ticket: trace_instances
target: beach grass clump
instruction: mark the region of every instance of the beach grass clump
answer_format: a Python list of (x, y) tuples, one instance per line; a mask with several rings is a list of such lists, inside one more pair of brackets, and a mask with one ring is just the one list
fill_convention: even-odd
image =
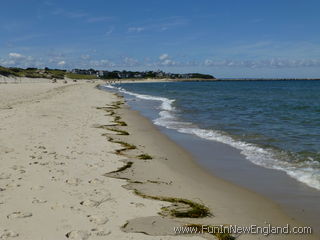
[[(182, 204), (189, 206), (189, 208), (187, 209), (182, 210), (178, 209), (170, 209), (165, 207), (161, 209), (164, 211), (169, 211), (169, 214), (174, 217), (181, 218), (202, 218), (207, 217), (212, 215), (210, 212), (209, 208), (202, 204), (200, 204), (190, 200), (179, 198), (170, 197), (156, 196), (147, 195), (142, 193), (136, 189), (134, 191), (135, 194), (140, 196), (144, 198), (156, 200), (165, 201), (177, 204), (179, 203)], [(164, 215), (163, 212), (162, 215)]]
[(114, 171), (110, 172), (111, 173), (116, 173), (121, 172), (127, 169), (132, 167), (133, 163), (133, 162), (130, 161), (128, 162), (123, 166)]
[(236, 238), (231, 235), (223, 227), (219, 226), (213, 226), (209, 225), (204, 227), (204, 225), (202, 224), (187, 224), (186, 227), (189, 227), (195, 229), (195, 232), (207, 233), (212, 235), (216, 237), (219, 240), (235, 240)]
[(137, 156), (138, 158), (144, 160), (149, 160), (153, 158), (148, 154), (141, 154)]

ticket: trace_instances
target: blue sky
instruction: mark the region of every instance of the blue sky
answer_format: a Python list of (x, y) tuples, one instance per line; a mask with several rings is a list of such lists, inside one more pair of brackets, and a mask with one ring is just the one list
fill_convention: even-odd
[(170, 72), (196, 72), (209, 73), (219, 77), (320, 77), (320, 33), (319, 29), (320, 19), (320, 2), (312, 0), (305, 1), (297, 0), (196, 0), (120, 0), (114, 1), (92, 0), (2, 0), (1, 4), (0, 27), (0, 65), (26, 67), (47, 67), (68, 69), (77, 68), (90, 68), (110, 70), (153, 70), (160, 69)]

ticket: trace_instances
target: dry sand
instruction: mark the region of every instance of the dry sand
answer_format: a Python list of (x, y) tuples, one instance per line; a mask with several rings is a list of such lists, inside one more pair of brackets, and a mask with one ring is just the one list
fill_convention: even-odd
[[(118, 144), (108, 142), (102, 134), (105, 130), (96, 128), (95, 124), (110, 124), (113, 118), (108, 116), (103, 111), (95, 109), (117, 100), (114, 95), (95, 89), (95, 84), (86, 83), (80, 84), (35, 84), (6, 84), (0, 85), (0, 103), (3, 107), (0, 111), (0, 214), (0, 239), (49, 240), (68, 239), (66, 235), (71, 239), (150, 239), (147, 235), (139, 233), (130, 234), (123, 232), (120, 228), (130, 219), (156, 215), (163, 203), (142, 198), (121, 187), (127, 181), (105, 177), (102, 174), (115, 170), (122, 165), (123, 156), (117, 156), (113, 152), (118, 148)], [(171, 237), (158, 237), (155, 239), (171, 239)]]
[[(91, 83), (53, 84), (48, 83), (0, 84), (0, 239), (46, 240), (69, 239), (202, 239), (206, 235), (174, 236), (173, 226), (179, 226), (185, 223), (263, 225), (266, 220), (274, 226), (288, 224), (301, 226), (283, 214), (276, 205), (253, 193), (212, 176), (196, 165), (190, 155), (161, 133), (146, 119), (126, 107), (114, 109), (114, 102), (122, 100), (114, 94), (99, 90)], [(175, 218), (168, 216), (160, 216), (161, 208), (171, 206), (170, 202), (147, 199), (134, 194), (134, 189), (149, 196), (179, 197), (207, 205), (214, 216), (198, 219)], [(137, 149), (115, 153), (124, 146), (114, 141), (128, 142), (135, 145)], [(306, 236), (282, 236), (271, 236), (271, 239), (312, 239)], [(127, 131), (130, 135), (119, 135), (114, 131), (106, 130), (107, 125)], [(236, 239), (265, 239), (260, 235), (241, 235)], [(109, 173), (118, 169), (129, 161), (134, 164), (130, 167), (118, 173)], [(129, 126), (116, 126), (115, 116), (120, 116)], [(138, 160), (136, 156), (145, 153), (149, 154), (154, 158), (150, 160)]]

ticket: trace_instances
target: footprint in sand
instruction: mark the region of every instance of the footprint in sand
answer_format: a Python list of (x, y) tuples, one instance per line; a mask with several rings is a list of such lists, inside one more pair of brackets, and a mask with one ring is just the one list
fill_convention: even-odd
[(103, 184), (104, 182), (104, 180), (96, 178), (93, 179), (88, 181), (90, 184)]
[(44, 186), (38, 185), (40, 186), (34, 186), (29, 189), (31, 190), (40, 190), (44, 189)]
[(37, 198), (34, 198), (32, 201), (33, 204), (40, 204), (47, 203), (47, 201), (46, 200), (42, 200)]
[(82, 231), (74, 230), (69, 232), (65, 235), (68, 239), (81, 240), (87, 240), (90, 236), (90, 234), (86, 231)]
[(87, 215), (88, 218), (90, 222), (91, 222), (98, 225), (102, 225), (106, 224), (109, 220), (107, 217), (95, 215)]
[(112, 200), (110, 197), (106, 197), (100, 200), (94, 200), (88, 199), (80, 202), (80, 203), (82, 206), (93, 207), (97, 207), (101, 205), (102, 203)]
[(4, 146), (0, 146), (0, 152), (7, 154), (15, 151), (14, 150), (13, 148), (9, 148)]
[(6, 187), (9, 188), (14, 188), (22, 186), (19, 184), (17, 184), (13, 182), (6, 184)]
[(87, 199), (89, 200), (85, 200), (79, 203), (81, 204), (81, 205), (89, 207), (98, 207), (101, 203), (98, 201)]
[(27, 212), (23, 213), (19, 211), (15, 212), (14, 212), (8, 215), (7, 216), (8, 219), (21, 218), (25, 218), (32, 217), (32, 213)]
[(6, 173), (1, 173), (0, 176), (0, 180), (3, 180), (10, 179), (11, 175), (12, 174)]
[(7, 239), (17, 237), (19, 236), (19, 234), (13, 231), (6, 229), (2, 230), (0, 230), (0, 239)]
[(93, 234), (100, 237), (109, 235), (110, 233), (111, 235), (111, 231), (107, 231), (100, 228), (93, 228), (95, 229), (91, 229), (92, 234)]
[(25, 173), (26, 171), (23, 169), (26, 167), (19, 165), (14, 165), (10, 168), (12, 169), (19, 172), (21, 174)]
[(77, 186), (81, 183), (81, 180), (78, 178), (70, 178), (72, 179), (67, 179), (65, 182), (70, 185)]

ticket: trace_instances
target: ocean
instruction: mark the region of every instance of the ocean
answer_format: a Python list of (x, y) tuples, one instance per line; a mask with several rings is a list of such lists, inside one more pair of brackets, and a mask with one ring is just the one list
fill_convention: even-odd
[(154, 113), (149, 116), (156, 125), (208, 140), (220, 142), (231, 146), (241, 151), (247, 160), (255, 164), (263, 167), (282, 171), (291, 177), (312, 188), (320, 190), (320, 81), (298, 80), (300, 81), (228, 81), (206, 82), (170, 82), (148, 83), (128, 83), (109, 85), (104, 86), (126, 95), (130, 105), (133, 106), (142, 100), (146, 108), (150, 108)]

